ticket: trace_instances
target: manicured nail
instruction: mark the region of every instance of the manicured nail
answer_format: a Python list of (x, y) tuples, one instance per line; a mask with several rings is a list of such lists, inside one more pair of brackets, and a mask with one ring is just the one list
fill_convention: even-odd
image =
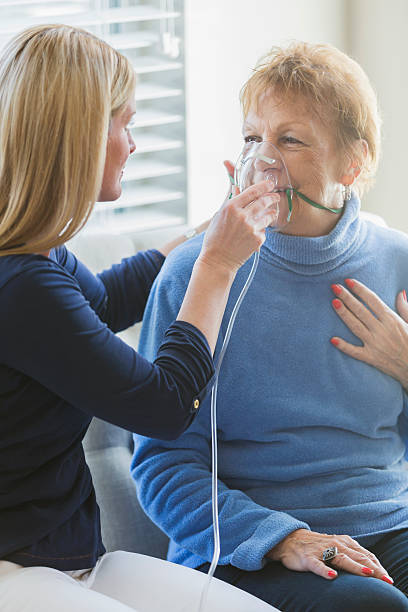
[(329, 570), (327, 575), (332, 578), (333, 577), (335, 577), (337, 575), (335, 571), (331, 570)]
[(350, 279), (346, 279), (345, 282), (347, 286), (351, 289), (353, 289), (353, 288), (355, 284), (354, 280)]
[(338, 299), (334, 299), (332, 302), (333, 305), (336, 310), (340, 309), (342, 305), (342, 302), (339, 300)]
[(388, 576), (384, 575), (380, 578), (384, 581), (390, 584), (394, 584), (394, 581)]
[(336, 338), (331, 338), (330, 342), (335, 346), (338, 346), (339, 344), (339, 340)]
[(334, 294), (338, 296), (339, 295), (341, 294), (341, 290), (342, 291), (340, 286), (332, 283), (331, 288)]
[(363, 573), (367, 575), (372, 575), (374, 572), (374, 570), (367, 567), (363, 567), (362, 570)]
[(406, 291), (404, 290), (402, 291), (403, 297), (403, 298), (406, 302), (408, 301), (407, 298)]

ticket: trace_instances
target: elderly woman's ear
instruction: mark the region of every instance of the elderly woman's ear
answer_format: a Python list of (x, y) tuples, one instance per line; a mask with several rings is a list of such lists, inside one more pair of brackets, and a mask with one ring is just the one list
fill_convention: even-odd
[(360, 174), (363, 168), (366, 159), (368, 155), (368, 144), (364, 139), (360, 139), (356, 145), (355, 150), (348, 156), (348, 160), (347, 167), (344, 173), (341, 178), (340, 182), (344, 185), (351, 186)]

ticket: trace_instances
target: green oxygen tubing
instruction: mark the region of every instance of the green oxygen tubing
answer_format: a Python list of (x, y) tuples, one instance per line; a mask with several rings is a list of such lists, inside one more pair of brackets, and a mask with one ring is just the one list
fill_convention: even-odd
[[(343, 207), (339, 208), (333, 208), (325, 206), (314, 201), (309, 198), (305, 195), (299, 191), (292, 187), (286, 189), (285, 192), (287, 197), (289, 212), (287, 219), (288, 223), (290, 221), (293, 210), (293, 194), (295, 194), (304, 201), (314, 207), (322, 210), (326, 210), (331, 212), (335, 214), (339, 214), (343, 211)], [(229, 174), (228, 174), (231, 185), (235, 186), (236, 184), (233, 177)], [(232, 191), (229, 195), (230, 200), (233, 196)]]
[(344, 208), (331, 208), (320, 204), (312, 200), (297, 190), (293, 188), (286, 188), (286, 194), (288, 202), (289, 212), (287, 220), (289, 223), (293, 208), (292, 198), (294, 193), (300, 198), (312, 206), (316, 208), (329, 211), (336, 214), (340, 214)]

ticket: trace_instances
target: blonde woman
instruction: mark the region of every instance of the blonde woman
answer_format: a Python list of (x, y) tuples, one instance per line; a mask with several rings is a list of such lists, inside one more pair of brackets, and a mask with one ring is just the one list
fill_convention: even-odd
[[(2, 612), (93, 611), (158, 610), (179, 610), (187, 603), (190, 610), (199, 598), (197, 575), (157, 560), (141, 561), (140, 556), (127, 553), (105, 554), (100, 532), (99, 513), (89, 470), (84, 459), (82, 440), (93, 415), (145, 435), (168, 439), (177, 437), (194, 419), (210, 387), (214, 370), (212, 356), (229, 291), (237, 270), (262, 243), (273, 214), (268, 206), (275, 196), (261, 197), (269, 190), (266, 183), (230, 199), (210, 223), (183, 304), (152, 364), (114, 335), (142, 318), (148, 292), (168, 253), (181, 239), (163, 248), (140, 253), (95, 277), (65, 248), (63, 243), (79, 231), (87, 220), (95, 201), (113, 200), (121, 194), (120, 181), (124, 165), (135, 147), (128, 127), (134, 113), (135, 76), (128, 61), (104, 42), (84, 31), (58, 24), (30, 28), (12, 39), (0, 59), (0, 411), (1, 416), (0, 503), (0, 607)], [(226, 600), (220, 597), (220, 611), (237, 595), (231, 588)], [(245, 609), (257, 604), (253, 597)]]
[[(408, 471), (404, 456), (406, 449), (407, 398), (400, 383), (362, 362), (350, 359), (337, 349), (354, 338), (335, 314), (349, 307), (343, 279), (357, 279), (379, 293), (389, 307), (404, 284), (408, 268), (408, 237), (360, 218), (360, 198), (376, 172), (380, 146), (380, 122), (374, 92), (360, 65), (332, 46), (297, 42), (285, 48), (274, 48), (256, 68), (242, 91), (244, 143), (271, 141), (284, 157), (294, 189), (293, 214), (283, 233), (269, 232), (261, 250), (258, 270), (236, 321), (218, 386), (219, 496), (221, 556), (215, 575), (288, 612), (408, 612)], [(169, 560), (205, 571), (211, 558), (211, 486), (208, 411), (203, 409), (188, 431), (172, 442), (143, 438), (136, 443), (133, 471), (142, 505), (156, 523), (170, 535)], [(177, 312), (202, 243), (199, 236), (172, 252), (161, 271), (146, 306), (140, 348), (146, 359), (155, 354), (167, 326)], [(234, 304), (249, 271), (246, 263), (235, 279), (221, 329), (224, 333)], [(354, 290), (377, 315), (379, 307), (360, 293), (362, 286), (354, 282)], [(390, 327), (396, 316), (385, 315)], [(331, 284), (336, 297), (331, 307)], [(353, 331), (363, 331), (354, 320)], [(160, 490), (161, 505), (155, 501)]]

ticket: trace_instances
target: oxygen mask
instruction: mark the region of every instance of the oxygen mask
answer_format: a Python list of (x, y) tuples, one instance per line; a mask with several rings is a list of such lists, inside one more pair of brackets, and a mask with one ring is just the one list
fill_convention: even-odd
[(343, 208), (334, 208), (318, 203), (293, 187), (289, 175), (284, 159), (275, 145), (269, 141), (250, 141), (245, 143), (236, 164), (234, 180), (241, 192), (250, 186), (265, 180), (269, 180), (271, 184), (271, 193), (280, 193), (280, 199), (276, 206), (276, 216), (269, 228), (276, 231), (282, 230), (290, 221), (293, 209), (292, 199), (294, 194), (303, 201), (315, 208), (327, 211), (336, 214), (341, 214)]
[(276, 205), (275, 217), (269, 228), (276, 231), (280, 231), (289, 223), (292, 212), (292, 194), (293, 190), (286, 165), (282, 156), (278, 149), (269, 141), (252, 141), (245, 142), (235, 167), (235, 182), (241, 192), (251, 186), (266, 180), (270, 182), (271, 186), (270, 193), (278, 193), (280, 197), (279, 201)]

